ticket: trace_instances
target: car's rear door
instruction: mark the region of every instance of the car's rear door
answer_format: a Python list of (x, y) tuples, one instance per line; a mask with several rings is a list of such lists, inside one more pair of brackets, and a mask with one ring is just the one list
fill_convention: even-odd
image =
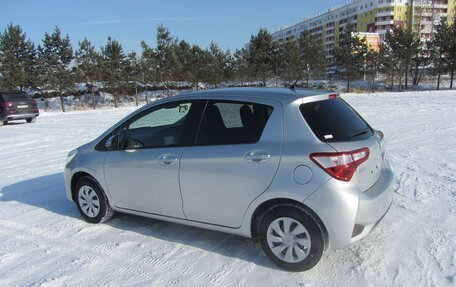
[(186, 147), (181, 157), (180, 183), (183, 200), (183, 210), (188, 220), (202, 222), (231, 227), (239, 227), (249, 204), (269, 187), (277, 171), (280, 159), (282, 139), (282, 108), (279, 102), (272, 100), (248, 100), (242, 101), (238, 98), (228, 97), (217, 97), (217, 101), (212, 99), (207, 101), (195, 146)]
[(384, 152), (381, 138), (354, 109), (350, 106), (340, 97), (306, 103), (301, 106), (300, 109), (304, 117), (316, 136), (323, 142), (325, 142), (339, 152), (351, 151), (364, 148), (368, 148), (369, 152), (367, 160), (360, 164), (356, 171), (356, 183), (361, 190), (365, 191), (375, 184), (380, 177)]

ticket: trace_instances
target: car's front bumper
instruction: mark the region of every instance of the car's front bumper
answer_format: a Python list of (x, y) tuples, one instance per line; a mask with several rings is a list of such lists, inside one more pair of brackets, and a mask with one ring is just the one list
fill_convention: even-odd
[(384, 216), (389, 209), (392, 203), (392, 194), (394, 186), (394, 178), (391, 169), (385, 160), (384, 162), (379, 180), (369, 189), (363, 192), (349, 183), (343, 182), (333, 179), (330, 180), (311, 195), (303, 202), (309, 207), (320, 217), (328, 233), (331, 248), (336, 249), (344, 247), (355, 241), (359, 240), (366, 236), (379, 222)]

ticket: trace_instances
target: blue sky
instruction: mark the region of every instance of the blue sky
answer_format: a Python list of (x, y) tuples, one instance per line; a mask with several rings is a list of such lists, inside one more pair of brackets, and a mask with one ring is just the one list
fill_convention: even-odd
[(37, 44), (41, 42), (45, 32), (52, 32), (56, 25), (60, 27), (63, 33), (69, 35), (75, 49), (78, 42), (86, 36), (98, 48), (106, 43), (108, 35), (121, 42), (125, 51), (140, 51), (140, 41), (144, 39), (147, 43), (155, 45), (156, 26), (163, 23), (171, 31), (172, 35), (207, 48), (212, 40), (219, 44), (221, 48), (234, 50), (241, 47), (250, 40), (250, 34), (255, 34), (262, 26), (272, 32), (280, 27), (313, 15), (318, 12), (325, 11), (330, 7), (343, 5), (345, 0), (257, 0), (247, 1), (233, 0), (229, 1), (205, 0), (178, 1), (174, 0), (129, 0), (125, 1), (115, 0), (108, 1), (94, 0), (61, 1), (49, 0), (0, 0), (0, 31), (3, 32), (9, 23), (20, 25), (30, 39)]

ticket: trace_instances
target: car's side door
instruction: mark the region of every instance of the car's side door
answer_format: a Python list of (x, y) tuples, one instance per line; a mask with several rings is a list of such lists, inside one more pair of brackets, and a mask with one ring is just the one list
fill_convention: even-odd
[(240, 101), (235, 97), (223, 98), (219, 96), (216, 100), (208, 100), (206, 104), (195, 146), (186, 147), (181, 158), (180, 180), (184, 212), (188, 220), (197, 221), (231, 227), (239, 227), (249, 204), (269, 187), (275, 175), (279, 165), (282, 140), (282, 107), (278, 101), (270, 100), (252, 100)]
[(154, 107), (134, 117), (118, 130), (117, 140), (119, 149), (108, 151), (105, 159), (104, 170), (108, 189), (114, 201), (115, 206), (119, 208), (179, 218), (185, 218), (182, 209), (182, 201), (178, 179), (180, 160), (181, 155), (190, 133), (194, 115), (200, 117), (201, 112), (197, 113), (199, 101), (195, 100), (173, 102)]

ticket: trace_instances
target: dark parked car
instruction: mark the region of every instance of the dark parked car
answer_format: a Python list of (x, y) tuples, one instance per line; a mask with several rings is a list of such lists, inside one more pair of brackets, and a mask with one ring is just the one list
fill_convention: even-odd
[(39, 116), (39, 110), (36, 101), (24, 92), (20, 91), (0, 91), (0, 126), (8, 123), (8, 121), (25, 119), (29, 123), (35, 122), (37, 116)]

